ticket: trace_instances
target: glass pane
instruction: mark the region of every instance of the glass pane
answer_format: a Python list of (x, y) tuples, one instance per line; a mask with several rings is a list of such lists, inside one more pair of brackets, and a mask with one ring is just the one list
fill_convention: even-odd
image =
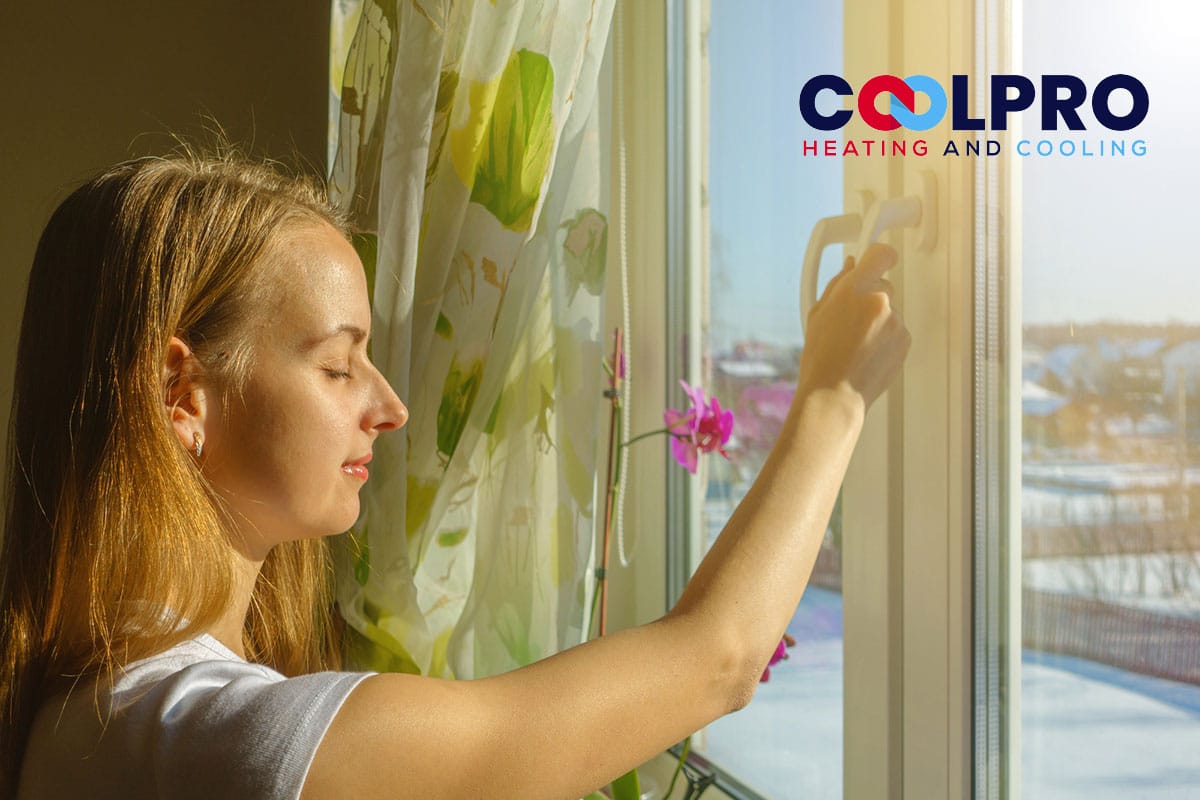
[[(841, 160), (802, 158), (803, 122), (796, 110), (797, 76), (842, 72), (842, 11), (840, 3), (800, 4), (785, 0), (747, 4), (738, 0), (711, 0), (708, 58), (708, 303), (704, 357), (711, 390), (737, 417), (728, 461), (708, 461), (703, 515), (707, 547), (713, 541), (761, 468), (794, 394), (802, 338), (799, 322), (799, 268), (809, 232), (820, 217), (843, 213)], [(842, 793), (842, 637), (840, 527), (836, 510), (811, 583), (788, 630), (796, 642), (744, 710), (720, 719), (692, 740), (696, 750), (747, 787), (769, 798), (840, 798)], [(840, 248), (828, 248), (822, 270), (821, 286), (840, 267)]]
[[(1023, 74), (1077, 73), (1089, 87), (1115, 71), (1135, 75), (1149, 88), (1152, 109), (1145, 123), (1128, 133), (1110, 132), (1086, 117), (1087, 131), (1038, 133), (1054, 145), (1055, 156), (1021, 158), (1023, 243), (1022, 572), (1021, 789), (1025, 798), (1200, 798), (1200, 301), (1191, 230), (1186, 225), (1200, 161), (1192, 139), (1196, 119), (1193, 107), (1191, 82), (1200, 65), (1192, 40), (1196, 12), (1190, 0), (1159, 0), (1148, 5), (1105, 0), (1072, 0), (1053, 3), (1024, 3)], [(1076, 155), (1064, 156), (1059, 141), (1077, 143)], [(1124, 143), (1126, 155), (1114, 155), (1113, 140)], [(1145, 156), (1134, 155), (1138, 139), (1146, 141)]]

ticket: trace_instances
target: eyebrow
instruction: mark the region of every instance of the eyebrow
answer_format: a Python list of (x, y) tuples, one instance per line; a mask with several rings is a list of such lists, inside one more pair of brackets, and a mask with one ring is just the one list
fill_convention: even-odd
[(343, 334), (350, 334), (354, 344), (358, 344), (368, 338), (367, 332), (361, 328), (352, 324), (344, 323), (328, 333), (314, 337), (305, 341), (302, 345), (302, 350), (309, 350), (327, 341)]

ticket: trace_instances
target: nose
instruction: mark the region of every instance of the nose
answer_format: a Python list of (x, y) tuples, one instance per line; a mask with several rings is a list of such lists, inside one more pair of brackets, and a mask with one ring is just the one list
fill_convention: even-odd
[(382, 373), (375, 369), (376, 380), (375, 385), (375, 401), (372, 405), (371, 412), (364, 418), (364, 427), (379, 432), (385, 432), (398, 429), (407, 422), (409, 415), (407, 408), (392, 388)]

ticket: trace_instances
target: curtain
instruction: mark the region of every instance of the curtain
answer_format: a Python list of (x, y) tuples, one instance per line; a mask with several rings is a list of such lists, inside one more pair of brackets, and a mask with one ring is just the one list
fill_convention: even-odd
[[(331, 62), (345, 66), (332, 94), (337, 110), (337, 146), (329, 183), (335, 200), (350, 212), (373, 299), (372, 357), (410, 409), (410, 421), (402, 431), (379, 438), (359, 522), (339, 546), (338, 603), (348, 624), (350, 661), (364, 668), (468, 679), (504, 672), (583, 641), (597, 508), (598, 427), (604, 386), (601, 321), (607, 232), (597, 92), (614, 0), (335, 0)], [(338, 39), (351, 23), (354, 32), (343, 60)]]

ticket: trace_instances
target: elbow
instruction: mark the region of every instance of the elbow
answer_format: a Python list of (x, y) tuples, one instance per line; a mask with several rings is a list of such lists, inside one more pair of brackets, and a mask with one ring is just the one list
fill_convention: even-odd
[(760, 683), (760, 679), (763, 672), (762, 667), (756, 659), (743, 658), (741, 662), (742, 666), (737, 672), (729, 696), (729, 707), (726, 713), (733, 713), (746, 707), (753, 697)]
[(729, 705), (725, 713), (727, 714), (739, 711), (747, 706), (751, 700), (754, 694), (758, 684), (757, 680), (753, 681), (742, 681), (731, 693)]
[(751, 658), (745, 649), (731, 645), (724, 650), (725, 655), (723, 672), (727, 677), (724, 694), (725, 702), (723, 714), (733, 713), (740, 710), (748, 705), (757, 689), (763, 669), (756, 658)]
[(755, 692), (762, 669), (749, 654), (740, 637), (731, 633), (715, 633), (711, 622), (698, 616), (673, 610), (663, 620), (679, 626), (683, 638), (692, 649), (693, 665), (704, 665), (703, 674), (707, 676), (702, 686), (697, 686), (706, 700), (710, 697), (709, 720), (740, 710), (749, 703)]
[(733, 678), (728, 696), (729, 700), (729, 707), (726, 713), (736, 712), (744, 708), (750, 703), (762, 681), (767, 660), (754, 646), (742, 642), (734, 651), (736, 668), (733, 672)]

